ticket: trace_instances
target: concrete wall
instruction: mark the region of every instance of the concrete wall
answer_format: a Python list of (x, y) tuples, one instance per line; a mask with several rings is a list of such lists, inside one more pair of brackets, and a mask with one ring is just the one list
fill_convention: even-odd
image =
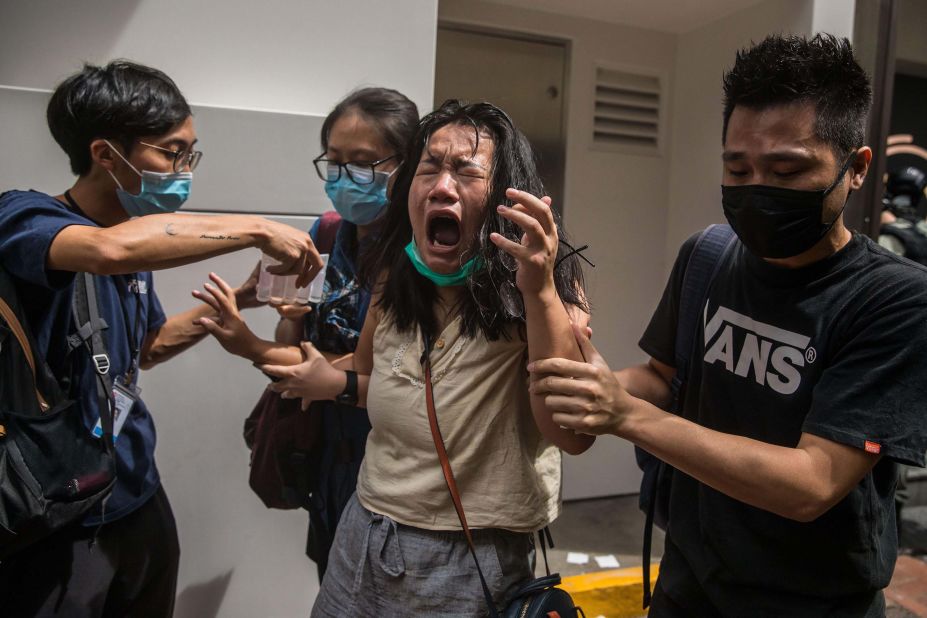
[(724, 221), (720, 204), (722, 107), (722, 75), (733, 63), (736, 51), (772, 33), (811, 34), (814, 4), (809, 0), (768, 0), (678, 37), (674, 75), (669, 202), (665, 241), (665, 257), (667, 269), (671, 267), (680, 246), (687, 237), (711, 223)]
[[(397, 0), (387, 3), (347, 0), (337, 2), (277, 0), (194, 3), (171, 0), (32, 0), (4, 4), (0, 24), (0, 131), (7, 147), (0, 151), (0, 189), (32, 188), (58, 194), (73, 183), (65, 158), (49, 136), (43, 117), (49, 89), (87, 61), (100, 63), (122, 56), (161, 68), (175, 79), (194, 106), (195, 123), (205, 154), (187, 211), (231, 210), (276, 213), (278, 219), (304, 229), (328, 206), (309, 161), (319, 152), (318, 131), (322, 116), (348, 91), (362, 85), (383, 85), (400, 89), (426, 111), (431, 108), (437, 0)], [(227, 356), (210, 340), (141, 376), (143, 394), (156, 419), (159, 436), (157, 460), (177, 518), (182, 547), (177, 618), (306, 616), (317, 591), (315, 567), (304, 555), (306, 516), (302, 511), (267, 511), (247, 486), (248, 454), (241, 437), (241, 424), (267, 381), (245, 361)], [(156, 274), (156, 287), (168, 313), (186, 309), (194, 302), (189, 294), (213, 269), (235, 282), (245, 277), (259, 256), (254, 250)], [(277, 315), (269, 309), (246, 313), (250, 325), (268, 337)]]
[[(586, 270), (593, 309), (592, 323), (597, 347), (616, 368), (642, 359), (636, 343), (658, 299), (662, 287), (664, 232), (666, 221), (668, 155), (633, 155), (596, 149), (591, 145), (595, 67), (597, 63), (660, 75), (668, 86), (674, 60), (675, 37), (668, 34), (470, 0), (442, 0), (439, 7), (440, 21), (567, 40), (568, 46), (566, 145), (565, 226), (576, 242), (590, 245), (589, 255), (598, 268)], [(564, 498), (637, 492), (640, 478), (629, 446), (615, 439), (600, 439), (591, 451), (578, 458), (565, 457)], [(666, 101), (673, 89), (668, 87), (663, 94)]]

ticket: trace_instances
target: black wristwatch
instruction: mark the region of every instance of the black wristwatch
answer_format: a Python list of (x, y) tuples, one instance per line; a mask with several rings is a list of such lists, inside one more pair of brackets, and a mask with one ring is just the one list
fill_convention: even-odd
[(334, 398), (336, 402), (347, 405), (356, 405), (358, 401), (358, 385), (357, 372), (350, 370), (346, 370), (346, 384), (344, 390)]

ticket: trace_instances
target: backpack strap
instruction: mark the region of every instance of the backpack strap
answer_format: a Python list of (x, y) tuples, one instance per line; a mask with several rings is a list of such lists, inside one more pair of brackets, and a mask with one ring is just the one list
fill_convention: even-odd
[(700, 320), (706, 303), (710, 286), (725, 256), (733, 245), (736, 237), (729, 225), (713, 224), (704, 230), (698, 238), (687, 263), (682, 285), (675, 342), (675, 365), (676, 373), (671, 383), (673, 411), (678, 412), (680, 404), (680, 394), (686, 380)]
[(100, 315), (95, 283), (93, 274), (77, 272), (72, 307), (72, 313), (78, 331), (69, 338), (69, 343), (73, 349), (82, 345), (89, 352), (96, 376), (97, 395), (104, 446), (113, 457), (113, 432), (115, 405), (113, 397), (113, 385), (109, 373), (110, 361), (102, 334), (108, 326)]
[[(736, 236), (729, 225), (712, 224), (699, 235), (687, 262), (681, 289), (674, 350), (676, 373), (671, 382), (671, 412), (681, 413), (682, 398), (701, 317), (705, 307), (712, 281), (735, 244)], [(672, 472), (666, 464), (660, 460), (651, 490), (646, 516), (642, 551), (643, 557), (643, 608), (647, 608), (651, 602), (650, 569), (653, 525), (656, 511), (658, 490), (664, 477)]]
[(340, 215), (335, 210), (327, 211), (321, 216), (314, 243), (319, 253), (331, 253), (337, 233), (340, 227), (342, 219)]
[(1, 315), (19, 344), (32, 373), (33, 382), (33, 386), (39, 407), (43, 412), (48, 411), (50, 407), (40, 391), (38, 385), (36, 363), (28, 337), (24, 329), (10, 305), (2, 298), (0, 298), (0, 314)]

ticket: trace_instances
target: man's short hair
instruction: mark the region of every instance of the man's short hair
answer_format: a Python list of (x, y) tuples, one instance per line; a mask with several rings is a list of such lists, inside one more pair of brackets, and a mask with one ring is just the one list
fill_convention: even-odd
[(838, 156), (846, 155), (864, 144), (867, 117), (871, 102), (871, 89), (868, 76), (856, 61), (849, 40), (828, 34), (818, 34), (810, 39), (798, 36), (771, 35), (758, 44), (738, 52), (734, 66), (723, 78), (724, 102), (722, 144), (725, 140), (729, 119), (736, 105), (759, 110), (774, 106), (805, 102), (813, 104), (816, 112), (815, 135), (829, 145)]
[(190, 107), (175, 83), (161, 71), (125, 60), (115, 60), (103, 67), (85, 64), (82, 70), (60, 83), (52, 96), (47, 109), (47, 121), (53, 137), (69, 157), (71, 170), (79, 176), (89, 172), (92, 163), (89, 146), (94, 139), (117, 140), (129, 154), (135, 140), (139, 137), (164, 134), (191, 115)]

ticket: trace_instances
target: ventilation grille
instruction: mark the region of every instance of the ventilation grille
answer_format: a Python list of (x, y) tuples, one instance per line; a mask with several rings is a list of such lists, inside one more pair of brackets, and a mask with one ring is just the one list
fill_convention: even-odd
[(661, 86), (660, 77), (596, 67), (594, 123), (593, 128), (593, 144), (611, 149), (657, 153), (660, 145)]

